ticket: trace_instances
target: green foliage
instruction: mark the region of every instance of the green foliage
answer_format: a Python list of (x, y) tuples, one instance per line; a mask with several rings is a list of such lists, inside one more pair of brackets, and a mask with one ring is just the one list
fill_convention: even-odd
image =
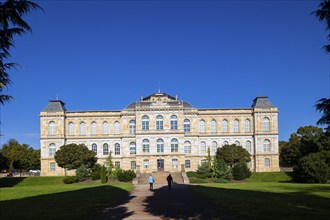
[(217, 156), (214, 160), (213, 165), (213, 177), (222, 179), (226, 180), (230, 180), (232, 177), (231, 169), (228, 166), (223, 159), (224, 158), (218, 157)]
[(225, 163), (229, 165), (231, 167), (236, 163), (240, 163), (240, 162), (244, 163), (248, 163), (251, 160), (249, 152), (241, 146), (238, 146), (234, 144), (230, 145), (226, 145), (221, 148), (218, 148), (216, 155), (217, 160), (219, 160), (221, 157), (225, 162)]
[(204, 178), (192, 177), (189, 178), (190, 183), (208, 183), (208, 180)]
[(63, 179), (63, 182), (66, 184), (70, 184), (79, 182), (79, 179), (75, 176), (67, 176), (67, 177)]
[(330, 151), (323, 151), (316, 153), (312, 153), (300, 159), (297, 165), (293, 167), (293, 176), (294, 180), (298, 182), (313, 183), (329, 183), (330, 181)]
[[(323, 98), (319, 100), (318, 100), (315, 105), (317, 111), (321, 112), (322, 114), (322, 116), (317, 122), (318, 125), (328, 125), (326, 126), (330, 127), (330, 98)], [(330, 47), (328, 44), (328, 49), (330, 49)], [(330, 14), (327, 15), (330, 16)]]
[(214, 183), (229, 183), (229, 180), (225, 179), (217, 178), (211, 178), (213, 179), (209, 179)]
[(190, 177), (198, 177), (198, 176), (197, 172), (193, 171), (190, 171), (186, 172), (187, 176)]
[(3, 154), (0, 148), (0, 170), (7, 170), (8, 168), (9, 161), (8, 160)]
[(121, 182), (128, 182), (133, 180), (136, 176), (135, 172), (132, 170), (127, 170), (117, 169), (116, 172), (117, 179)]
[(32, 169), (40, 169), (40, 150), (35, 150), (28, 145), (26, 144), (21, 144), (17, 141), (13, 139), (12, 139), (7, 142), (9, 143), (4, 144), (1, 150), (1, 154), (3, 155), (2, 163), (7, 163), (2, 165), (2, 166), (7, 167), (11, 170), (16, 169), (26, 171)]
[(212, 168), (209, 163), (205, 162), (203, 162), (200, 166), (199, 164), (197, 171), (196, 171), (199, 178), (211, 178), (212, 176)]
[(107, 173), (108, 177), (113, 179), (115, 178), (115, 174), (112, 174), (112, 172), (114, 169), (114, 165), (112, 159), (112, 151), (110, 151), (109, 155), (106, 161), (107, 169)]
[(253, 172), (248, 180), (248, 182), (278, 182), (276, 183), (290, 182), (292, 181), (291, 177), (291, 173), (279, 172)]
[(90, 169), (88, 169), (85, 165), (81, 165), (80, 167), (76, 169), (76, 176), (78, 180), (78, 181), (82, 181), (88, 179), (90, 176)]
[(95, 152), (91, 151), (83, 144), (70, 144), (68, 145), (64, 145), (57, 151), (55, 155), (55, 159), (58, 165), (63, 168), (71, 170), (72, 169), (76, 169), (82, 165), (84, 165), (89, 168), (93, 167), (95, 164), (97, 160)]
[(236, 163), (233, 168), (232, 171), (233, 178), (236, 180), (243, 180), (250, 177), (251, 176), (251, 172), (247, 166), (246, 163)]
[(101, 177), (100, 173), (101, 171), (101, 165), (99, 164), (95, 164), (93, 168), (92, 167), (91, 179), (94, 180), (99, 180)]
[(106, 174), (106, 168), (103, 166), (102, 165), (100, 172), (101, 183), (103, 184), (107, 183), (108, 179), (108, 178)]

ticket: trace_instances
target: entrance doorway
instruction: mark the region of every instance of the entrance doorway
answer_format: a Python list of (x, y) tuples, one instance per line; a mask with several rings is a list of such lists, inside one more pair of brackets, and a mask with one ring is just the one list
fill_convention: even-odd
[(162, 159), (157, 159), (157, 171), (164, 171), (164, 160)]

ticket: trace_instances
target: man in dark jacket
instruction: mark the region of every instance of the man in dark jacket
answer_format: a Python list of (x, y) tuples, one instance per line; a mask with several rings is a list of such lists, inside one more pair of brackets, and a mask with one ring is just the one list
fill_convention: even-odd
[(169, 174), (166, 179), (168, 183), (168, 189), (171, 190), (171, 186), (173, 182), (173, 178), (172, 178), (171, 174)]

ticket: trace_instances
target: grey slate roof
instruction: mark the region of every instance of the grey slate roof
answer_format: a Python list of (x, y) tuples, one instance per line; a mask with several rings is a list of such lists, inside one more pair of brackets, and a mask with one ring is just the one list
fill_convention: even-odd
[(268, 97), (264, 96), (260, 97), (256, 97), (253, 101), (252, 108), (270, 108), (275, 107), (268, 99)]
[(47, 106), (43, 111), (44, 112), (53, 112), (66, 111), (65, 104), (65, 103), (59, 100), (50, 100), (49, 104)]

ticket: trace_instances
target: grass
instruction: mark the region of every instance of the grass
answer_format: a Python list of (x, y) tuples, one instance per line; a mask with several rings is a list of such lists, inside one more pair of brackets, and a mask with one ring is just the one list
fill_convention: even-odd
[(133, 190), (133, 185), (126, 183), (111, 185), (104, 185), (99, 182), (95, 182), (72, 184), (67, 185), (62, 182), (63, 177), (30, 177), (26, 178), (0, 178), (0, 215), (1, 219), (82, 219), (96, 218), (100, 215), (102, 210), (108, 207), (114, 207), (129, 198), (129, 192)]
[(193, 190), (213, 201), (220, 207), (227, 211), (236, 215), (240, 218), (257, 219), (330, 219), (330, 184), (306, 184), (290, 183), (291, 178), (284, 173), (253, 173), (250, 179), (245, 182), (237, 183), (215, 184), (207, 184), (192, 186)]

